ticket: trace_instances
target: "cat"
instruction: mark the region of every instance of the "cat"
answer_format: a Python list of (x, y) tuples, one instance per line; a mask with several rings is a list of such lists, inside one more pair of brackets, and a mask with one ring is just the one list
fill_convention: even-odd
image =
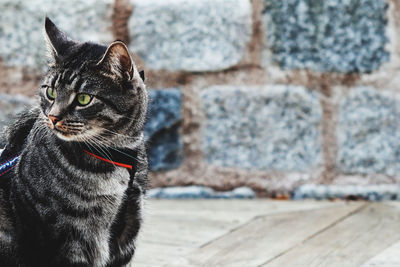
[(6, 131), (7, 144), (1, 158), (12, 164), (4, 165), (8, 169), (0, 175), (0, 266), (105, 266), (110, 267), (125, 266), (130, 262), (135, 250), (135, 241), (141, 225), (141, 212), (146, 191), (148, 165), (143, 134), (143, 127), (146, 117), (148, 98), (143, 72), (139, 72), (123, 42), (116, 41), (107, 46), (89, 42), (79, 43), (70, 38), (46, 16), (45, 23), (45, 38), (50, 59), (47, 73), (38, 92), (39, 104), (22, 113)]

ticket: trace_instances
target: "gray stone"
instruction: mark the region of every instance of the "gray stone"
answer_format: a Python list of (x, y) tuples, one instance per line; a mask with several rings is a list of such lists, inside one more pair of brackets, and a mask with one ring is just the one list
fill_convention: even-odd
[(187, 198), (196, 199), (203, 198), (212, 199), (246, 199), (255, 198), (256, 196), (255, 192), (251, 188), (243, 187), (237, 188), (231, 191), (215, 191), (209, 187), (199, 186), (191, 186), (181, 187), (176, 187), (156, 188), (148, 190), (147, 195), (150, 198), (175, 199), (189, 199)]
[(213, 190), (210, 188), (205, 187), (201, 186), (188, 186), (186, 187), (170, 187), (162, 188), (155, 197), (156, 198), (172, 199), (187, 198), (209, 198), (213, 194)]
[(320, 125), (322, 113), (319, 100), (315, 93), (309, 91), (302, 87), (277, 85), (258, 88), (219, 86), (205, 89), (202, 94), (203, 103), (206, 119), (204, 133), (204, 151), (209, 162), (215, 165), (243, 168), (253, 168), (265, 170), (278, 170), (305, 171), (321, 163)]
[(32, 0), (28, 1), (20, 0), (4, 0), (0, 2), (1, 17), (0, 15), (0, 56), (4, 64), (11, 66), (26, 66), (43, 70), (46, 63), (46, 49), (44, 39), (44, 19), (47, 14), (56, 24), (70, 36), (80, 41), (109, 42), (113, 40), (111, 29), (111, 17), (113, 0), (89, 0), (85, 1), (73, 0), (68, 1), (62, 0), (51, 1), (41, 0)]
[(0, 147), (4, 147), (5, 141), (1, 134), (3, 131), (5, 126), (9, 125), (15, 118), (17, 114), (30, 107), (34, 103), (33, 99), (18, 95), (14, 96), (15, 95), (0, 94)]
[(145, 126), (145, 132), (148, 142), (148, 153), (150, 168), (152, 170), (163, 170), (175, 168), (179, 166), (183, 160), (183, 146), (181, 142), (179, 133), (180, 123), (182, 118), (181, 113), (181, 108), (182, 96), (179, 89), (164, 89), (162, 90), (154, 90), (150, 91), (150, 102), (148, 115), (148, 119)]
[(235, 188), (232, 192), (234, 198), (255, 198), (256, 196), (255, 192), (250, 188), (248, 187), (238, 187), (240, 188)]
[(251, 188), (247, 187), (240, 187), (230, 191), (213, 191), (211, 195), (207, 198), (220, 199), (251, 199), (256, 197), (256, 194)]
[(161, 194), (162, 188), (154, 188), (147, 190), (146, 195), (149, 198), (159, 198), (157, 197)]
[(342, 100), (339, 111), (338, 140), (339, 149), (338, 154), (338, 165), (341, 171), (347, 173), (359, 173), (363, 174), (376, 173), (391, 175), (399, 174), (400, 170), (400, 125), (399, 121), (400, 115), (400, 99), (390, 92), (384, 92), (365, 87), (353, 88), (347, 97)]
[(400, 200), (400, 186), (396, 184), (367, 185), (359, 186), (361, 185), (325, 185), (307, 184), (299, 187), (294, 191), (293, 195), (293, 199), (298, 200), (310, 198), (317, 199), (365, 199), (371, 201), (377, 201)]
[(386, 0), (326, 0), (322, 1), (308, 0), (290, 0), (284, 1), (264, 0), (265, 7), (263, 19), (267, 33), (267, 40), (264, 52), (264, 65), (269, 64), (267, 56), (271, 50), (273, 60), (279, 63), (283, 69), (301, 69), (305, 68), (318, 71), (355, 72), (370, 72), (377, 69), (389, 59), (389, 53), (384, 49), (388, 39), (385, 34), (387, 22), (386, 12), (388, 4)]
[(166, 1), (162, 0), (149, 0), (143, 1), (131, 0), (134, 10), (129, 22), (131, 41), (130, 49), (142, 58), (148, 67), (155, 69), (198, 71), (211, 71), (225, 69), (238, 63), (242, 58), (244, 54), (252, 33), (252, 7), (249, 0), (205, 0), (201, 1), (181, 0)]

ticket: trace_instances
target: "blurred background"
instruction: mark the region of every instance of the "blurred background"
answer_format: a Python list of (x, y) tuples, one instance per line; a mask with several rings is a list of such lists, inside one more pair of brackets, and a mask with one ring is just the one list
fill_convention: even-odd
[(335, 198), (400, 199), (400, 100), (399, 96), (400, 88), (400, 2), (396, 0), (215, 0), (88, 0), (84, 1), (72, 0), (0, 0), (0, 129), (8, 124), (17, 113), (32, 103), (46, 65), (43, 25), (45, 14), (73, 38), (80, 41), (92, 41), (107, 44), (118, 38), (126, 42), (140, 70), (144, 69), (151, 98), (149, 118), (145, 129), (149, 144), (151, 197), (210, 197), (215, 198), (267, 196), (281, 199), (298, 198)]

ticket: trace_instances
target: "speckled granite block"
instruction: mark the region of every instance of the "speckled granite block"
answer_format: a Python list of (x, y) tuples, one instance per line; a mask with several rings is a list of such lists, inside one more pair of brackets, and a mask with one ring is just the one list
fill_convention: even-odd
[(267, 33), (267, 40), (264, 52), (264, 64), (268, 66), (267, 54), (272, 51), (273, 60), (279, 63), (283, 69), (309, 69), (317, 71), (348, 72), (370, 72), (379, 68), (384, 62), (388, 61), (389, 56), (384, 47), (388, 40), (385, 33), (387, 22), (386, 12), (388, 4), (386, 0), (290, 0), (282, 1), (264, 0), (264, 10), (263, 19)]
[(71, 37), (80, 41), (111, 42), (113, 38), (111, 31), (111, 26), (112, 22), (111, 17), (113, 0), (89, 0), (85, 1), (73, 0), (56, 0), (51, 2), (43, 0), (2, 0), (0, 4), (1, 15), (0, 16), (0, 57), (6, 65), (15, 66), (26, 66), (43, 70), (46, 62), (46, 49), (44, 39), (44, 21), (45, 15), (49, 16), (55, 23)]
[(297, 200), (310, 198), (317, 199), (365, 199), (371, 201), (379, 201), (400, 200), (400, 186), (396, 184), (363, 185), (325, 185), (307, 184), (296, 188), (293, 194), (293, 199)]
[(349, 95), (340, 102), (338, 133), (338, 142), (339, 146), (338, 157), (338, 165), (341, 171), (347, 173), (380, 173), (390, 175), (399, 175), (400, 171), (400, 124), (399, 120), (400, 116), (400, 99), (393, 94), (395, 93), (378, 91), (372, 88), (364, 87), (353, 88)]
[(134, 8), (129, 24), (131, 40), (130, 48), (142, 58), (148, 67), (155, 69), (198, 71), (211, 71), (225, 69), (238, 63), (245, 53), (246, 45), (250, 39), (252, 31), (252, 7), (249, 0), (204, 0), (200, 1), (186, 0), (174, 0), (170, 1), (160, 0), (131, 0)]
[(318, 97), (313, 93), (300, 86), (269, 86), (256, 88), (221, 86), (205, 89), (202, 94), (204, 110), (206, 117), (204, 133), (204, 151), (209, 162), (215, 165), (242, 168), (269, 170), (306, 171), (318, 165), (321, 161), (320, 127), (322, 112)]
[(179, 128), (182, 117), (181, 114), (181, 108), (182, 96), (179, 89), (164, 89), (162, 90), (154, 90), (150, 91), (150, 99), (148, 117), (145, 127), (145, 133), (148, 140), (148, 153), (150, 168), (152, 170), (163, 170), (175, 168), (179, 166), (183, 160), (183, 147), (180, 138)]
[(9, 125), (15, 118), (17, 114), (30, 107), (34, 103), (33, 99), (28, 98), (21, 96), (15, 96), (4, 94), (0, 94), (0, 148), (5, 146), (5, 142), (1, 133), (3, 132), (5, 126)]
[(256, 197), (255, 192), (251, 188), (247, 187), (242, 187), (236, 188), (231, 191), (215, 191), (211, 188), (202, 186), (187, 186), (185, 187), (176, 187), (156, 188), (150, 189), (147, 193), (147, 197), (151, 198), (170, 199), (251, 199)]

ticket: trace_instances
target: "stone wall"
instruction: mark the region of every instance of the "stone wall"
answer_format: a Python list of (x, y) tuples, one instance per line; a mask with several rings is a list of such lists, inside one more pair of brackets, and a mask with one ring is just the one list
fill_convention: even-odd
[[(126, 41), (140, 68), (145, 70), (152, 100), (146, 132), (148, 138), (152, 172), (150, 176), (151, 186), (204, 185), (220, 190), (226, 190), (241, 186), (250, 186), (261, 195), (286, 196), (303, 184), (357, 185), (364, 186), (377, 184), (400, 185), (400, 71), (400, 0), (286, 0), (282, 1), (264, 0), (145, 0), (103, 0), (77, 1), (55, 0), (51, 5), (41, 0), (28, 1), (6, 0), (0, 2), (0, 93), (33, 95), (45, 67), (44, 44), (42, 36), (44, 15), (48, 14), (58, 25), (76, 39), (107, 43), (117, 38)], [(0, 107), (8, 111), (0, 117), (11, 119), (10, 107), (27, 104), (31, 100), (1, 96)]]

